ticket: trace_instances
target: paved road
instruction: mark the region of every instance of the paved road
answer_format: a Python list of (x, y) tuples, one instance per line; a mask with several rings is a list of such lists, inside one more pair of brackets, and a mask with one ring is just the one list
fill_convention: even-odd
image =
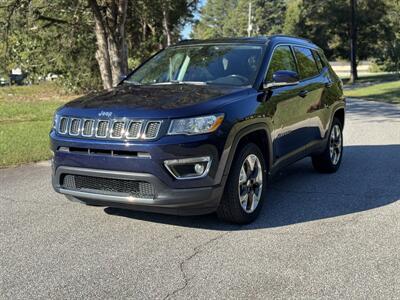
[(355, 298), (400, 299), (400, 109), (390, 105), (355, 100), (350, 102), (345, 135), (346, 149), (341, 171), (333, 175), (320, 175), (314, 172), (308, 159), (295, 164), (275, 178), (270, 188), (268, 201), (258, 221), (248, 226), (237, 226), (222, 224), (213, 215), (198, 217), (175, 217), (105, 208), (89, 207), (69, 202), (51, 190), (49, 179), (50, 173), (49, 167), (43, 164), (0, 170), (0, 299), (35, 298), (158, 298), (185, 299), (193, 297), (205, 299), (214, 298)]

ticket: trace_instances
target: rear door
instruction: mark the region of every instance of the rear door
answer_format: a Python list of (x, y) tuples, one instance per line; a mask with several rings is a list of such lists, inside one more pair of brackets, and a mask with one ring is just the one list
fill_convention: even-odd
[(307, 147), (317, 143), (323, 138), (325, 131), (324, 124), (326, 124), (325, 115), (323, 111), (325, 107), (322, 101), (325, 87), (326, 81), (322, 73), (322, 69), (318, 66), (314, 50), (305, 47), (297, 46), (293, 46), (294, 51), (299, 71), (300, 78), (300, 82), (298, 86), (298, 93), (300, 100), (298, 107), (302, 120), (300, 126), (298, 134), (300, 139), (302, 140), (303, 146)]

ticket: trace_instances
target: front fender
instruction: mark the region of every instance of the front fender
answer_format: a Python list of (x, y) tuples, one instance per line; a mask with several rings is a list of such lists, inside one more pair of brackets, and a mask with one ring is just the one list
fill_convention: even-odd
[(221, 183), (224, 185), (229, 174), (234, 157), (241, 139), (251, 133), (256, 131), (263, 130), (267, 137), (267, 153), (265, 153), (266, 160), (268, 165), (268, 170), (270, 170), (272, 165), (273, 159), (273, 155), (272, 142), (270, 132), (270, 127), (267, 119), (255, 118), (238, 123), (232, 127), (227, 138), (224, 149), (220, 161), (220, 166), (218, 169), (217, 175), (216, 177), (221, 179)]

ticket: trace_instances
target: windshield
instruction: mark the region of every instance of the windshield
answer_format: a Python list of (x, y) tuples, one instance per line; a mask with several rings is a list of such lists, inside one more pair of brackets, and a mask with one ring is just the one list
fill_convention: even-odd
[(147, 85), (152, 84), (174, 84), (178, 83), (199, 84), (221, 84), (237, 86), (253, 85), (262, 60), (263, 46), (251, 45), (223, 44), (219, 45), (208, 45), (181, 46), (168, 48), (158, 54), (143, 65), (124, 81), (126, 83)]

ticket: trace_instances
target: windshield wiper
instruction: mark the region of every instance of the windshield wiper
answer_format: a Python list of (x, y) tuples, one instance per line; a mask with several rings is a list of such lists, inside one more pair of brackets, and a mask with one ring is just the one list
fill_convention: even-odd
[(183, 84), (192, 85), (207, 85), (207, 82), (197, 81), (184, 81), (174, 80), (170, 80), (170, 81), (163, 83), (166, 84), (180, 84), (185, 85)]
[(140, 82), (134, 81), (130, 81), (126, 80), (122, 82), (125, 83), (126, 83), (134, 85), (139, 85), (137, 86), (142, 85)]

